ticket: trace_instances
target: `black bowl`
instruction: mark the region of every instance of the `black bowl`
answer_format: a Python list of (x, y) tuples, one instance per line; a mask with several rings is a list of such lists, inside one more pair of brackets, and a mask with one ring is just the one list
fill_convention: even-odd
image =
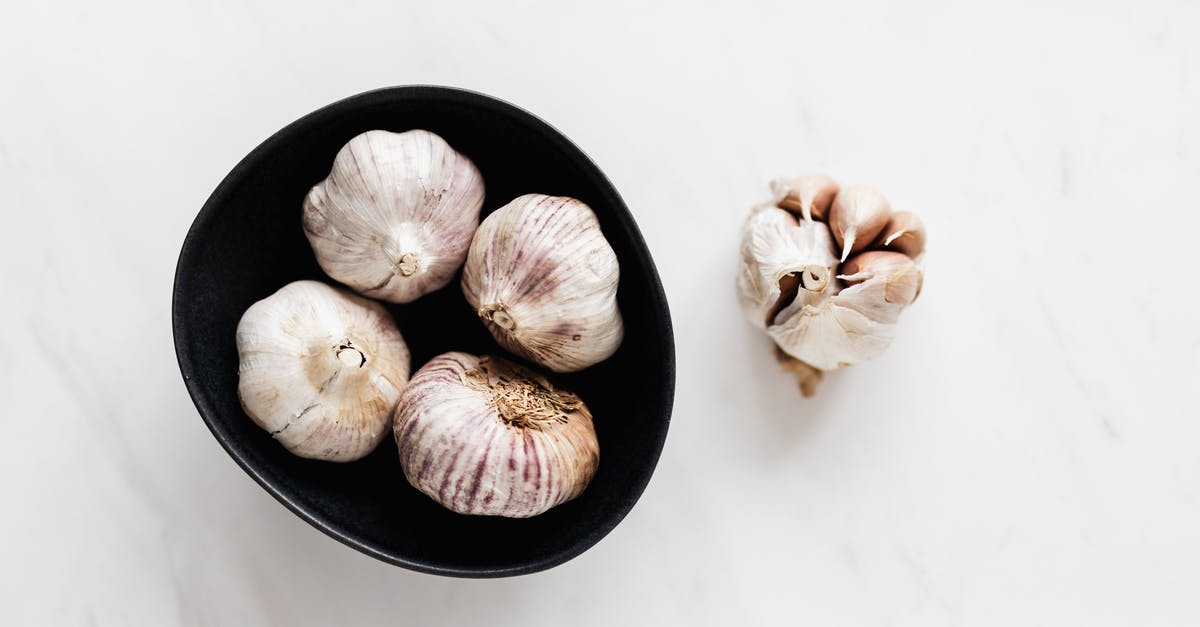
[[(632, 217), (611, 183), (580, 149), (543, 121), (514, 106), (477, 93), (441, 87), (415, 86), (377, 90), (346, 99), (303, 117), (266, 140), (238, 164), (209, 198), (188, 232), (178, 261), (173, 298), (174, 339), (182, 376), (200, 414), (228, 454), (267, 491), (303, 519), (338, 540), (376, 558), (414, 570), (453, 576), (495, 577), (537, 572), (571, 559), (599, 541), (629, 512), (649, 481), (667, 434), (674, 389), (674, 349), (669, 311), (654, 264)], [(578, 498), (531, 519), (461, 516), (444, 509), (406, 483), (391, 437), (366, 459), (346, 464), (305, 460), (292, 455), (247, 417), (238, 402), (235, 328), (244, 310), (289, 282), (307, 278), (336, 283), (321, 272), (301, 228), (301, 204), (308, 189), (327, 175), (337, 150), (355, 135), (374, 128), (401, 132), (415, 127), (434, 131), (475, 162), (486, 180), (485, 215), (519, 195), (532, 192), (577, 197), (593, 208), (620, 262), (619, 302), (627, 334), (617, 354), (599, 365), (554, 379), (580, 395), (593, 411), (601, 453), (599, 469), (589, 488)], [(407, 305), (390, 307), (412, 352), (414, 371), (434, 355), (453, 350), (504, 355), (464, 300), (457, 280), (445, 288)]]

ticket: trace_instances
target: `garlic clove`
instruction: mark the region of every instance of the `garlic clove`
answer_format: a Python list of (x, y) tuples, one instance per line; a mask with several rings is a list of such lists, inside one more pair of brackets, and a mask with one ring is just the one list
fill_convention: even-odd
[(799, 212), (806, 221), (825, 221), (830, 206), (839, 189), (837, 184), (831, 177), (819, 175), (805, 175), (788, 179), (774, 179), (770, 184), (777, 206), (793, 213)]
[(744, 226), (741, 246), (742, 270), (737, 280), (740, 304), (747, 318), (761, 329), (787, 318), (806, 305), (816, 304), (826, 299), (837, 290), (832, 273), (837, 264), (832, 237), (825, 223), (810, 221), (798, 221), (794, 215), (782, 209), (770, 208), (751, 213)]
[(421, 129), (399, 133), (375, 130), (355, 136), (338, 152), (329, 176), (313, 188), (304, 200), (303, 225), (321, 268), (331, 277), (368, 296), (398, 303), (408, 302), (448, 284), (462, 264), (478, 221), (484, 195), (483, 181), (474, 164), (435, 134)]
[(887, 225), (882, 231), (880, 236), (879, 247), (902, 253), (914, 259), (924, 252), (926, 236), (925, 228), (921, 220), (911, 212), (902, 211), (892, 213)]
[(829, 225), (833, 235), (842, 250), (840, 260), (845, 261), (851, 254), (864, 250), (872, 243), (887, 224), (890, 216), (890, 204), (882, 194), (872, 188), (861, 185), (849, 185), (839, 191), (834, 199), (829, 212)]
[(868, 251), (852, 257), (842, 265), (842, 274), (838, 278), (849, 283), (857, 283), (865, 281), (873, 281), (882, 282), (884, 300), (889, 303), (905, 306), (912, 303), (918, 294), (921, 286), (922, 274), (916, 264), (906, 254), (889, 251)]
[(381, 305), (315, 281), (296, 281), (249, 307), (240, 320), (236, 332), (239, 367), (238, 396), (248, 416), (291, 452), (301, 457), (334, 461), (351, 461), (369, 454), (387, 433), (391, 414), (409, 376), (409, 350), (389, 314)]
[(625, 332), (616, 299), (620, 270), (615, 252), (604, 237), (595, 214), (584, 202), (571, 198), (529, 194), (518, 198), (493, 212), (482, 222), (473, 239), (463, 273), (462, 286), (465, 297), (498, 342), (508, 350), (555, 372), (578, 371), (610, 357), (618, 348)]
[(522, 518), (538, 515), (581, 494), (594, 476), (599, 462), (599, 447), (590, 412), (578, 396), (554, 386), (541, 374), (500, 358), (453, 352), (434, 357), (415, 374), (395, 410), (394, 431), (403, 472), (410, 484), (445, 507), (460, 514)]

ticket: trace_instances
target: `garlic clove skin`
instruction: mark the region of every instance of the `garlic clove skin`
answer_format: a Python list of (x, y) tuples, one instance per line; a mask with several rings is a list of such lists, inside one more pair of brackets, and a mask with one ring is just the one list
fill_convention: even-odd
[(840, 260), (845, 261), (850, 255), (863, 250), (870, 246), (888, 223), (891, 211), (890, 204), (882, 194), (872, 188), (861, 185), (848, 185), (837, 193), (830, 208), (829, 215), (829, 226), (841, 250)]
[(575, 372), (609, 358), (622, 342), (624, 329), (616, 298), (619, 279), (617, 256), (603, 235), (594, 212), (584, 203), (572, 198), (531, 194), (519, 197), (486, 217), (476, 232), (463, 270), (462, 287), (466, 298), (497, 341), (508, 350), (555, 372)]
[(331, 277), (367, 296), (398, 303), (410, 302), (449, 283), (461, 265), (477, 224), (484, 196), (483, 179), (474, 164), (431, 131), (412, 130), (399, 134), (375, 129), (354, 137), (338, 152), (329, 176), (314, 187), (304, 199), (303, 226), (320, 266)]
[(839, 190), (838, 184), (828, 176), (818, 174), (814, 175), (805, 175), (788, 179), (774, 179), (770, 184), (777, 206), (794, 213), (798, 212), (807, 221), (825, 221), (829, 209)]
[(590, 413), (578, 396), (554, 386), (540, 374), (500, 358), (453, 352), (435, 357), (414, 375), (395, 412), (394, 429), (401, 465), (409, 483), (445, 507), (460, 514), (523, 518), (538, 515), (581, 494), (594, 476), (599, 462), (599, 447)]
[(881, 354), (891, 342), (894, 332), (895, 314), (872, 317), (859, 310), (864, 302), (873, 303), (873, 294), (843, 297), (844, 291), (836, 297), (831, 298), (817, 306), (808, 305), (790, 317), (767, 329), (768, 334), (785, 353), (820, 370), (834, 370), (858, 364)]
[(900, 312), (919, 294), (922, 277), (920, 270), (913, 261), (903, 254), (889, 251), (868, 251), (852, 257), (843, 265), (838, 279), (849, 284), (819, 306), (806, 306), (800, 312), (767, 329), (768, 333), (785, 353), (821, 370), (834, 370), (854, 365), (878, 356), (891, 344)]
[(926, 236), (925, 228), (922, 221), (914, 213), (902, 211), (892, 213), (888, 223), (881, 233), (879, 247), (886, 250), (890, 250), (902, 253), (914, 259), (920, 256), (924, 251)]
[(248, 416), (293, 454), (306, 458), (340, 462), (357, 460), (370, 453), (387, 434), (392, 412), (409, 378), (409, 350), (388, 312), (379, 304), (315, 281), (296, 281), (249, 307), (238, 323), (236, 338), (239, 361), (238, 395)]
[(807, 305), (819, 304), (836, 292), (837, 287), (832, 274), (837, 265), (832, 236), (824, 223), (812, 221), (798, 221), (794, 215), (782, 209), (769, 208), (751, 213), (744, 225), (741, 245), (742, 269), (737, 281), (739, 298), (744, 314), (751, 323), (762, 329), (790, 316)]
[[(839, 286), (826, 299), (785, 309), (766, 330), (782, 351), (809, 366), (824, 370), (834, 370), (854, 365), (878, 356), (891, 344), (901, 309), (911, 303), (920, 284), (920, 272), (909, 258), (899, 253), (882, 251), (871, 251), (857, 255), (841, 266), (842, 274), (836, 277), (849, 285)], [(791, 369), (803, 386), (806, 382), (798, 376), (804, 372)]]

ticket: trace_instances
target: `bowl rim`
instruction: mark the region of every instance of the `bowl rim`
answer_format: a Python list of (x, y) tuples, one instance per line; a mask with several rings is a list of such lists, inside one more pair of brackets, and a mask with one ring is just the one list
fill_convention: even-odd
[[(633, 216), (608, 177), (587, 154), (553, 126), (526, 110), (504, 100), (483, 93), (455, 87), (426, 84), (413, 84), (378, 88), (343, 98), (304, 115), (275, 132), (239, 161), (218, 185), (203, 205), (184, 237), (173, 280), (171, 316), (176, 357), (187, 391), (206, 426), (231, 458), (270, 495), (307, 523), (343, 544), (384, 562), (427, 574), (472, 578), (491, 578), (529, 574), (555, 567), (580, 555), (608, 535), (628, 514), (640, 499), (654, 474), (666, 440), (673, 408), (676, 370), (673, 327), (667, 300), (657, 268)], [(363, 105), (397, 99), (410, 100), (430, 99), (451, 102), (473, 108), (483, 108), (510, 118), (520, 124), (539, 128), (549, 141), (580, 157), (578, 165), (595, 174), (603, 200), (616, 209), (617, 221), (634, 244), (632, 253), (650, 270), (650, 296), (654, 310), (661, 312), (663, 332), (658, 339), (664, 362), (664, 375), (659, 387), (664, 403), (656, 410), (662, 426), (653, 444), (647, 470), (632, 486), (631, 499), (626, 499), (589, 532), (581, 535), (565, 549), (512, 565), (485, 568), (457, 567), (408, 558), (380, 550), (333, 526), (292, 499), (244, 459), (229, 434), (222, 432), (209, 416), (218, 412), (197, 382), (189, 346), (190, 331), (180, 318), (180, 310), (186, 306), (180, 295), (189, 280), (184, 275), (185, 263), (192, 254), (198, 232), (207, 227), (243, 176), (298, 130), (318, 118), (342, 113)]]

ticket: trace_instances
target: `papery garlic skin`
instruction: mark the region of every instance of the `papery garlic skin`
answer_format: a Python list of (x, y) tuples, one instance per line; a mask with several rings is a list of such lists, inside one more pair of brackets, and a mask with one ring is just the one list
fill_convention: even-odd
[(816, 306), (805, 305), (788, 318), (766, 329), (780, 348), (790, 355), (822, 370), (833, 370), (848, 367), (876, 357), (888, 347), (894, 337), (896, 322), (904, 305), (887, 302), (883, 296), (886, 286), (885, 280), (872, 280), (845, 289)]
[(571, 198), (531, 194), (521, 196), (486, 217), (475, 233), (463, 271), (462, 286), (465, 297), (498, 342), (509, 351), (556, 372), (575, 372), (608, 358), (617, 350), (623, 338), (624, 327), (616, 299), (620, 268), (615, 253), (603, 234), (595, 214), (584, 202)]
[(500, 358), (453, 352), (437, 356), (416, 372), (397, 406), (393, 427), (402, 468), (409, 483), (445, 507), (460, 514), (523, 518), (538, 515), (581, 494), (594, 476), (599, 462), (599, 448), (590, 413), (578, 396), (555, 387), (542, 375)]
[[(799, 221), (786, 210), (775, 208), (765, 208), (751, 214), (747, 219), (741, 246), (742, 268), (738, 278), (739, 299), (744, 313), (751, 322), (761, 328), (767, 328), (788, 309), (821, 302), (826, 298), (825, 289), (834, 289), (827, 286), (820, 289), (806, 289), (800, 281), (812, 278), (811, 272), (824, 272), (827, 282), (832, 280), (832, 270), (838, 267), (832, 237), (824, 223), (812, 221)], [(822, 287), (819, 279), (808, 287)]]
[(370, 453), (387, 434), (393, 410), (409, 376), (409, 350), (391, 317), (380, 304), (315, 281), (294, 281), (250, 307), (239, 320), (236, 336), (239, 364), (238, 396), (249, 417), (293, 454), (307, 458), (341, 462), (357, 460)]
[(435, 134), (421, 129), (398, 133), (375, 130), (355, 136), (338, 152), (329, 176), (310, 190), (304, 201), (303, 226), (320, 266), (329, 276), (367, 296), (398, 303), (410, 302), (449, 283), (461, 265), (478, 222), (484, 196), (483, 180), (475, 165)]

